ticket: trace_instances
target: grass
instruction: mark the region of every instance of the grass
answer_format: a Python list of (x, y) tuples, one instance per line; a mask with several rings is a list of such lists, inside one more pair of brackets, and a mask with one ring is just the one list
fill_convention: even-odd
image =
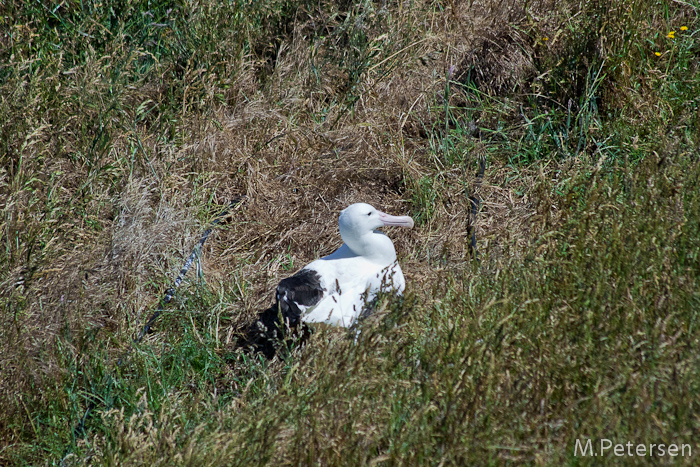
[[(13, 2), (0, 6), (0, 265), (0, 465), (417, 465), (422, 464), (495, 465), (692, 464), (699, 452), (700, 366), (696, 350), (700, 336), (700, 142), (697, 2), (495, 2), (342, 2), (271, 0), (256, 2)], [(275, 285), (302, 265), (339, 247), (336, 213), (357, 200), (416, 219), (413, 231), (390, 229), (407, 281), (406, 297), (385, 297), (356, 340), (342, 330), (317, 328), (309, 340), (270, 360), (240, 350), (236, 337), (270, 301)], [(209, 238), (200, 256), (201, 277), (193, 267), (172, 303), (140, 344), (131, 344), (210, 222), (238, 195), (246, 196)], [(693, 457), (576, 457), (577, 440), (691, 445)], [(468, 216), (474, 192), (482, 201), (475, 225), (479, 261), (473, 260)], [(482, 182), (474, 178), (482, 158), (488, 163)]]

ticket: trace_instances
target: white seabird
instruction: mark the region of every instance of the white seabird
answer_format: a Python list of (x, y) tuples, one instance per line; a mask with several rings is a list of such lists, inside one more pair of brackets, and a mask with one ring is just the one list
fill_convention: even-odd
[[(394, 216), (384, 213), (365, 203), (357, 203), (348, 207), (339, 214), (339, 228), (344, 244), (333, 253), (312, 262), (291, 277), (281, 281), (276, 290), (276, 303), (266, 313), (272, 313), (277, 318), (281, 315), (286, 325), (292, 327), (298, 325), (300, 320), (307, 323), (324, 323), (337, 326), (350, 327), (362, 314), (368, 303), (372, 302), (380, 291), (402, 293), (405, 288), (405, 280), (396, 256), (394, 245), (390, 238), (376, 229), (385, 226), (401, 226), (412, 228), (414, 223), (410, 216)], [(271, 324), (271, 317), (262, 320), (267, 325)]]

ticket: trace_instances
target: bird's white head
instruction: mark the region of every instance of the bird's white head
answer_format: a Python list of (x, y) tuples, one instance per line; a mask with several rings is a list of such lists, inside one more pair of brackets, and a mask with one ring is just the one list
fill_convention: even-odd
[[(387, 251), (386, 255), (395, 257), (395, 252), (389, 239), (388, 244), (380, 239), (374, 237), (370, 234), (376, 234), (374, 230), (383, 226), (401, 226), (411, 228), (415, 225), (410, 216), (394, 216), (384, 213), (365, 203), (356, 203), (341, 211), (339, 219), (339, 228), (342, 239), (357, 255), (370, 256), (381, 253), (382, 248)], [(384, 235), (380, 235), (388, 240)]]

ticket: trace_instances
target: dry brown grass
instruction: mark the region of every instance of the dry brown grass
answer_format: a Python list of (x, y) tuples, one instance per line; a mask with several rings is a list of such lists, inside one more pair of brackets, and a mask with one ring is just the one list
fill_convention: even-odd
[[(16, 6), (9, 13), (18, 23), (0, 72), (0, 117), (8, 122), (0, 134), (1, 319), (0, 324), (0, 461), (31, 464), (61, 460), (79, 465), (92, 455), (98, 464), (341, 463), (343, 459), (372, 464), (433, 463), (439, 451), (451, 462), (528, 462), (542, 464), (571, 461), (567, 446), (577, 422), (596, 435), (605, 423), (584, 400), (594, 366), (577, 373), (558, 357), (554, 342), (584, 361), (630, 360), (625, 327), (617, 352), (604, 353), (609, 337), (590, 345), (571, 336), (578, 325), (592, 343), (600, 329), (583, 320), (579, 291), (565, 282), (557, 297), (546, 267), (571, 269), (571, 281), (581, 280), (577, 264), (601, 277), (607, 269), (595, 262), (610, 232), (625, 238), (641, 228), (653, 233), (639, 245), (692, 252), (693, 194), (680, 185), (693, 186), (698, 136), (696, 106), (677, 103), (698, 85), (673, 67), (651, 64), (631, 44), (662, 43), (665, 22), (694, 21), (695, 8), (670, 3), (667, 17), (640, 1), (650, 19), (642, 21), (627, 2), (615, 2), (605, 17), (612, 32), (602, 37), (596, 15), (606, 9), (601, 3), (483, 1), (445, 2), (326, 4), (269, 2), (249, 12), (249, 25), (223, 2), (183, 6), (159, 19), (171, 25), (161, 28), (139, 12), (133, 21), (154, 37), (139, 44), (133, 31), (109, 32), (98, 13), (78, 29), (79, 17), (44, 18), (45, 23), (76, 35), (55, 52), (51, 32)], [(305, 349), (268, 365), (237, 351), (235, 335), (271, 302), (275, 284), (304, 265), (341, 245), (336, 217), (345, 206), (361, 201), (395, 214), (413, 214), (419, 221), (414, 230), (390, 229), (410, 290), (405, 304), (388, 301), (360, 347), (336, 330), (319, 330)], [(207, 242), (201, 256), (203, 283), (193, 267), (170, 309), (123, 370), (114, 365), (153, 310), (210, 221), (239, 194), (245, 196)], [(630, 287), (629, 297), (660, 309), (691, 304), (697, 263), (659, 259), (640, 288)], [(676, 351), (680, 400), (690, 392), (694, 363), (685, 350), (695, 334), (673, 320), (648, 324), (640, 311), (632, 321)], [(643, 218), (657, 212), (621, 187), (642, 186), (634, 170), (657, 182), (648, 192), (673, 198), (652, 227)], [(481, 264), (471, 259), (467, 229), (468, 198), (475, 189), (482, 201), (475, 227)], [(631, 393), (650, 399), (642, 370), (619, 364)], [(594, 402), (608, 410), (622, 399), (604, 399), (604, 388), (624, 385), (602, 369)], [(72, 430), (93, 396), (102, 405), (88, 422), (88, 433), (76, 437)], [(586, 99), (602, 59), (614, 62), (594, 99)], [(659, 427), (659, 433), (686, 439), (698, 426), (683, 418), (677, 431)], [(697, 44), (688, 40), (683, 70), (698, 71)], [(622, 28), (614, 20), (641, 25), (634, 31), (649, 40), (613, 36)], [(668, 388), (670, 353), (659, 358), (661, 392)], [(190, 362), (217, 360), (215, 377)], [(475, 184), (476, 161), (488, 160), (483, 182)], [(181, 379), (169, 386), (159, 380), (181, 368)], [(627, 311), (615, 285), (605, 292)], [(487, 448), (489, 434), (511, 451)], [(657, 150), (657, 173), (651, 162), (635, 163)], [(571, 226), (580, 221), (592, 226), (584, 235)], [(577, 419), (572, 407), (581, 403), (587, 418)], [(602, 123), (603, 109), (620, 118)], [(525, 358), (539, 350), (541, 365)], [(278, 393), (292, 402), (270, 401)], [(576, 242), (590, 234), (589, 246)]]

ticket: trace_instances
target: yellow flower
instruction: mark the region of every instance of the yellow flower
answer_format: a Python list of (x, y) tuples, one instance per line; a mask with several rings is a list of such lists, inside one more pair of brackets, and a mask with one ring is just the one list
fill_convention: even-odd
[(688, 28), (687, 26), (681, 26), (680, 29), (681, 31), (685, 31), (689, 29)]
[(547, 41), (550, 39), (547, 37), (543, 37), (543, 41)]
[(668, 35), (667, 36), (668, 38), (673, 39), (675, 38), (675, 31), (670, 31)]
[(659, 52), (655, 52), (656, 57), (657, 56), (661, 56), (661, 53)]

